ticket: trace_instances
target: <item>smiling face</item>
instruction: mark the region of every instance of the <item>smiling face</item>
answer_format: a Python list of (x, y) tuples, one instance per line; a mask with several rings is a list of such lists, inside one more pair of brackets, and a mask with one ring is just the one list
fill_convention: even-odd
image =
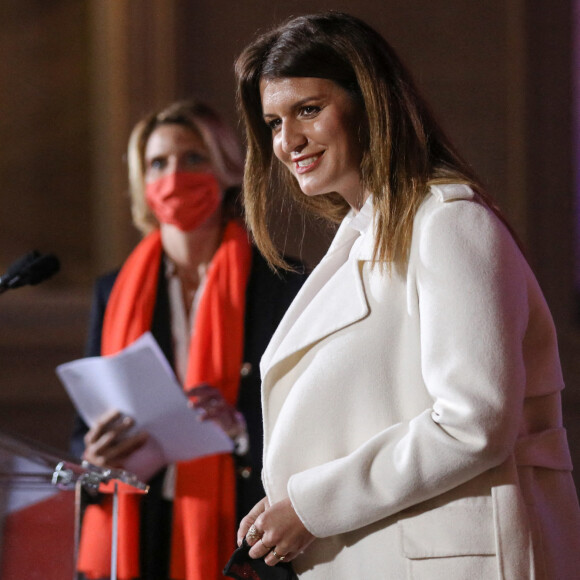
[(305, 77), (262, 80), (260, 86), (263, 116), (272, 133), (274, 154), (288, 169), (296, 179), (304, 194), (311, 196), (334, 192), (338, 193), (354, 208), (360, 208), (364, 200), (360, 171), (360, 165), (363, 152), (358, 133), (362, 116), (360, 106), (348, 92), (336, 83), (327, 79)]

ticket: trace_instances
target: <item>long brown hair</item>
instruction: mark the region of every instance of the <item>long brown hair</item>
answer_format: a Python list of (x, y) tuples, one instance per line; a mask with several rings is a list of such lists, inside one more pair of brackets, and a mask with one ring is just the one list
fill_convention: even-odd
[(243, 154), (241, 146), (233, 130), (222, 119), (215, 110), (203, 103), (195, 100), (185, 100), (173, 103), (162, 110), (149, 115), (136, 124), (130, 136), (128, 147), (128, 161), (129, 183), (133, 224), (145, 235), (157, 227), (159, 223), (145, 200), (145, 152), (148, 140), (155, 129), (161, 125), (175, 124), (187, 127), (202, 139), (207, 149), (217, 179), (225, 193), (223, 204), (228, 214), (242, 214), (236, 206), (243, 175)]
[(272, 213), (289, 198), (302, 209), (334, 222), (340, 221), (349, 209), (347, 202), (337, 194), (305, 196), (292, 176), (273, 156), (271, 131), (263, 120), (260, 92), (260, 80), (294, 77), (313, 77), (331, 80), (346, 90), (359, 103), (365, 118), (359, 132), (364, 151), (360, 169), (362, 187), (372, 192), (378, 233), (373, 259), (382, 263), (406, 264), (410, 247), (414, 217), (431, 184), (462, 183), (469, 184), (504, 222), (497, 208), (483, 190), (471, 169), (456, 151), (435, 120), (407, 70), (391, 46), (372, 28), (357, 18), (340, 12), (327, 12), (292, 18), (280, 26), (257, 37), (236, 60), (237, 101), (246, 129), (247, 153), (243, 187), (246, 218), (258, 247), (273, 266), (287, 267), (274, 245), (267, 226)]

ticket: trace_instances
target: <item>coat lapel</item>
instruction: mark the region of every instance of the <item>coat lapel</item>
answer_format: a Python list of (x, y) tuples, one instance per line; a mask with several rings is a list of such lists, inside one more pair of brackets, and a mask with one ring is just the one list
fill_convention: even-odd
[[(272, 368), (290, 355), (351, 324), (366, 316), (369, 311), (359, 267), (359, 259), (348, 260), (350, 250), (360, 234), (343, 221), (326, 255), (311, 274), (292, 304), (281, 322), (262, 358), (261, 371), (263, 383)], [(361, 249), (368, 247), (367, 237), (371, 238), (371, 248), (373, 236), (367, 232), (361, 241)]]
[[(356, 249), (356, 257), (348, 261), (348, 267), (343, 267), (347, 261), (351, 248), (360, 234), (349, 225), (354, 214), (350, 213), (343, 221), (326, 255), (309, 277), (282, 320), (262, 358), (261, 365), (261, 375), (264, 382), (269, 370), (283, 359), (325, 337), (365, 317), (369, 311), (361, 275), (360, 262), (372, 260), (375, 243), (375, 223), (374, 219), (363, 235)], [(462, 185), (431, 186), (431, 193), (441, 201), (472, 198), (474, 194), (469, 187)]]

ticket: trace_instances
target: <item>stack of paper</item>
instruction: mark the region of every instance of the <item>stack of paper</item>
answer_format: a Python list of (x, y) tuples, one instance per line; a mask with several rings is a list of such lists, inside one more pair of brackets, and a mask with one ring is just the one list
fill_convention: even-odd
[(199, 421), (198, 412), (188, 407), (188, 401), (169, 364), (151, 333), (147, 332), (127, 348), (112, 356), (84, 358), (57, 366), (56, 371), (82, 418), (90, 427), (105, 413), (115, 409), (135, 420), (135, 429), (147, 431), (150, 435), (146, 445), (131, 456), (123, 467), (145, 481), (165, 465), (211, 454), (231, 452), (233, 445), (231, 439), (218, 425), (211, 421)]

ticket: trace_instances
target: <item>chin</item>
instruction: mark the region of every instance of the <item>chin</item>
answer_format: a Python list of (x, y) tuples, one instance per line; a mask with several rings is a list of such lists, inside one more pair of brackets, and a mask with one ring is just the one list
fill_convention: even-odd
[(299, 186), (303, 194), (309, 197), (314, 197), (319, 195), (323, 195), (332, 192), (326, 188), (323, 188), (314, 184), (300, 184), (299, 182)]

